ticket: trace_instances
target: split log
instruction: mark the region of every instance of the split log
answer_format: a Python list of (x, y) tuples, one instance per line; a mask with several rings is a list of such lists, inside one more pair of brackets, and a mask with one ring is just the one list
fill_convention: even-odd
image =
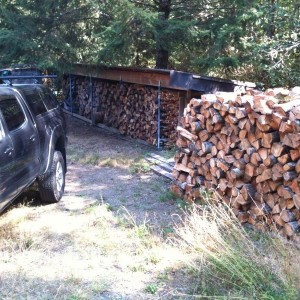
[(292, 221), (294, 222), (285, 223), (284, 226), (284, 230), (285, 234), (289, 237), (291, 237), (295, 234), (300, 232), (300, 226), (297, 221)]
[(300, 209), (300, 195), (298, 195), (294, 194), (293, 196), (293, 200), (294, 204), (297, 209)]
[(295, 216), (290, 210), (286, 209), (282, 211), (280, 217), (281, 215), (281, 219), (285, 222), (288, 223), (294, 221), (295, 221)]
[(274, 143), (279, 142), (280, 140), (279, 132), (275, 131), (275, 132), (268, 133), (264, 133), (262, 139), (262, 146), (270, 149)]
[(271, 154), (275, 156), (276, 157), (278, 157), (282, 155), (285, 150), (285, 147), (280, 143), (274, 143), (271, 148)]
[(284, 199), (292, 199), (294, 195), (292, 191), (289, 187), (283, 186), (279, 186), (277, 190), (278, 195)]
[(229, 174), (231, 179), (234, 180), (240, 179), (244, 176), (244, 172), (240, 169), (238, 168), (234, 168), (230, 170)]

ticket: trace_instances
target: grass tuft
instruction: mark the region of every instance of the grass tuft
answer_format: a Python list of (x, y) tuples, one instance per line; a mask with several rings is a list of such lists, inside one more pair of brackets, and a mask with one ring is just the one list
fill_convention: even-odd
[(153, 295), (157, 293), (158, 289), (158, 288), (157, 284), (152, 284), (154, 283), (147, 285), (145, 289), (146, 292)]
[(138, 159), (131, 163), (129, 169), (131, 174), (135, 174), (146, 173), (150, 171), (151, 170), (150, 165), (148, 162), (143, 159)]

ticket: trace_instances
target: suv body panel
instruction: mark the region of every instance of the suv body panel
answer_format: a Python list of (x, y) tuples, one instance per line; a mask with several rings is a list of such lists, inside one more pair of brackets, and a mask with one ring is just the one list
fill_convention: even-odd
[[(18, 91), (26, 100), (27, 108), (31, 111), (31, 115), (34, 123), (37, 129), (40, 142), (40, 149), (41, 155), (44, 159), (41, 160), (40, 170), (40, 174), (46, 173), (49, 168), (51, 164), (54, 150), (56, 150), (56, 144), (62, 136), (62, 145), (59, 145), (59, 149), (62, 153), (66, 162), (65, 151), (67, 138), (66, 137), (66, 125), (62, 110), (59, 104), (54, 97), (45, 86), (39, 85), (34, 85), (34, 89), (31, 85), (21, 85), (18, 87)], [(36, 97), (40, 96), (39, 100), (45, 104), (46, 110), (47, 111), (39, 113), (32, 110), (30, 99), (33, 95)]]
[(10, 199), (13, 199), (17, 195), (18, 189), (16, 185), (12, 184), (14, 177), (15, 164), (14, 157), (14, 147), (11, 139), (9, 135), (5, 131), (3, 124), (2, 116), (0, 111), (0, 133), (1, 131), (0, 138), (0, 176), (0, 209), (6, 206)]

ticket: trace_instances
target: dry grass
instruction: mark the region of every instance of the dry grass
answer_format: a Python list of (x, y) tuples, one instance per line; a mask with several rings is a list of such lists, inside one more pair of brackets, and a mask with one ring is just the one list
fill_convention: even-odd
[[(153, 295), (151, 291), (156, 294), (163, 290), (164, 284), (157, 283), (157, 277), (167, 268), (171, 268), (180, 254), (177, 250), (170, 247), (163, 239), (160, 232), (154, 232), (146, 219), (141, 223), (137, 223), (135, 217), (125, 209), (115, 212), (111, 211), (110, 206), (100, 202), (94, 202), (85, 208), (65, 211), (54, 205), (37, 207), (22, 207), (14, 208), (1, 217), (0, 246), (1, 253), (0, 264), (1, 273), (0, 290), (0, 299), (7, 299), (138, 299), (152, 299)], [(151, 285), (158, 289), (150, 289)]]
[(208, 199), (206, 207), (194, 207), (187, 215), (182, 225), (177, 226), (175, 230), (177, 234), (176, 245), (189, 254), (185, 257), (189, 259), (187, 263), (196, 271), (200, 279), (197, 287), (194, 292), (194, 296), (202, 299), (211, 298), (215, 299), (299, 299), (299, 280), (290, 264), (294, 256), (298, 256), (300, 252), (295, 246), (289, 245), (281, 237), (264, 233), (248, 231), (239, 224), (228, 206)]
[(138, 221), (132, 213), (124, 207), (116, 211), (102, 201), (87, 201), (85, 206), (78, 206), (77, 200), (71, 204), (28, 207), (23, 205), (12, 209), (0, 218), (0, 267), (1, 271), (0, 292), (0, 299), (64, 299), (68, 300), (81, 299), (286, 299), (298, 299), (297, 284), (291, 264), (293, 256), (298, 257), (300, 251), (279, 237), (246, 230), (237, 223), (227, 207), (210, 203), (205, 208), (191, 207), (174, 226), (166, 235), (166, 228), (154, 228), (146, 213), (143, 221)]
[(119, 154), (115, 155), (115, 153), (111, 153), (111, 155), (107, 155), (107, 153), (101, 153), (101, 149), (98, 150), (100, 151), (86, 151), (86, 149), (78, 149), (74, 148), (71, 146), (68, 150), (68, 154), (70, 161), (78, 162), (79, 163), (89, 165), (107, 167), (122, 167), (127, 168), (136, 160), (133, 158), (129, 157), (122, 155), (124, 154)]

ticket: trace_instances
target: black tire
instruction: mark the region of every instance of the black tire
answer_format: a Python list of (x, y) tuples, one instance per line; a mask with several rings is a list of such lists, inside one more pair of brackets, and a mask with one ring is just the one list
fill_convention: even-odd
[(62, 197), (64, 192), (65, 182), (65, 164), (64, 159), (60, 151), (54, 151), (53, 157), (52, 164), (48, 172), (39, 178), (39, 191), (42, 201), (48, 203), (56, 203), (60, 201)]

